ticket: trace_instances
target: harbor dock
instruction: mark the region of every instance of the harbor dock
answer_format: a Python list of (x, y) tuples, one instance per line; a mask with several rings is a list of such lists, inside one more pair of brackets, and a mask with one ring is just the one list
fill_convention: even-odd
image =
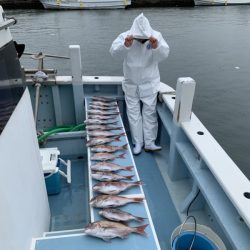
[[(194, 6), (194, 0), (132, 0), (132, 5), (128, 8), (147, 7), (173, 7), (177, 6), (181, 7), (188, 6)], [(27, 9), (31, 8), (38, 9), (43, 9), (43, 7), (39, 0), (0, 0), (0, 5), (1, 5), (6, 9), (10, 8), (13, 9)]]

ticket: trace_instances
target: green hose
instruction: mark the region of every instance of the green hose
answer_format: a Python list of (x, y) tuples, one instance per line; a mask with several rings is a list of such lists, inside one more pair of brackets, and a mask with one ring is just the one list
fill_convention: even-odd
[(80, 124), (74, 127), (70, 130), (71, 132), (76, 131), (86, 130), (85, 129), (86, 125), (84, 124)]
[(63, 128), (73, 128), (76, 126), (74, 125), (61, 125), (63, 126), (58, 126), (45, 129), (44, 132), (48, 132), (52, 131), (56, 129)]
[(84, 124), (80, 124), (76, 126), (60, 126), (47, 129), (46, 129), (42, 135), (38, 136), (38, 142), (41, 143), (45, 141), (50, 135), (56, 134), (62, 132), (69, 132), (85, 130), (85, 126)]

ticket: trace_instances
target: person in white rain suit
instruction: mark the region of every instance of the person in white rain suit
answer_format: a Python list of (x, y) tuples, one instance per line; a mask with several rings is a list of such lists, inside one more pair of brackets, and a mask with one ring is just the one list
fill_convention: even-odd
[[(124, 60), (123, 64), (124, 80), (122, 84), (123, 90), (125, 94), (125, 98), (127, 109), (127, 113), (134, 145), (133, 154), (139, 154), (144, 144), (145, 151), (158, 151), (162, 147), (155, 145), (158, 130), (158, 126), (156, 110), (157, 96), (160, 83), (160, 76), (158, 67), (158, 63), (169, 56), (169, 46), (163, 38), (161, 33), (152, 29), (148, 20), (143, 14), (143, 13), (136, 17), (130, 30), (127, 31), (119, 35), (113, 42), (110, 49), (111, 55), (115, 57), (122, 57)], [(141, 115), (141, 101), (143, 103)]]

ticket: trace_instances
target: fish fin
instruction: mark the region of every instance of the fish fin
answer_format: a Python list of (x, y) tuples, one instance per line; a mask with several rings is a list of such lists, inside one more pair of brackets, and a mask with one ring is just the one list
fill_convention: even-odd
[(121, 154), (117, 157), (120, 158), (125, 159), (125, 154), (127, 153), (122, 153), (124, 154)]
[(123, 236), (119, 236), (119, 238), (124, 239), (128, 238), (128, 235), (121, 235)]
[(126, 166), (124, 169), (128, 171), (132, 171), (134, 167), (135, 166)]
[(145, 228), (149, 225), (147, 224), (137, 227), (133, 228), (136, 230), (134, 232), (142, 235), (146, 235)]
[(129, 176), (125, 176), (126, 179), (131, 180), (133, 180), (131, 179), (135, 176), (133, 175)]
[(111, 238), (107, 237), (102, 237), (101, 239), (106, 242), (111, 243)]

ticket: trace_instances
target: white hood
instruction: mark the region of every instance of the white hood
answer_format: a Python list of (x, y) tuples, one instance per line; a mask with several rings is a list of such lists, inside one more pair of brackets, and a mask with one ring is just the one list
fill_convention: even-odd
[(133, 37), (143, 39), (147, 39), (152, 35), (152, 31), (153, 31), (147, 18), (141, 13), (140, 15), (136, 17), (130, 30), (131, 35), (133, 35)]

